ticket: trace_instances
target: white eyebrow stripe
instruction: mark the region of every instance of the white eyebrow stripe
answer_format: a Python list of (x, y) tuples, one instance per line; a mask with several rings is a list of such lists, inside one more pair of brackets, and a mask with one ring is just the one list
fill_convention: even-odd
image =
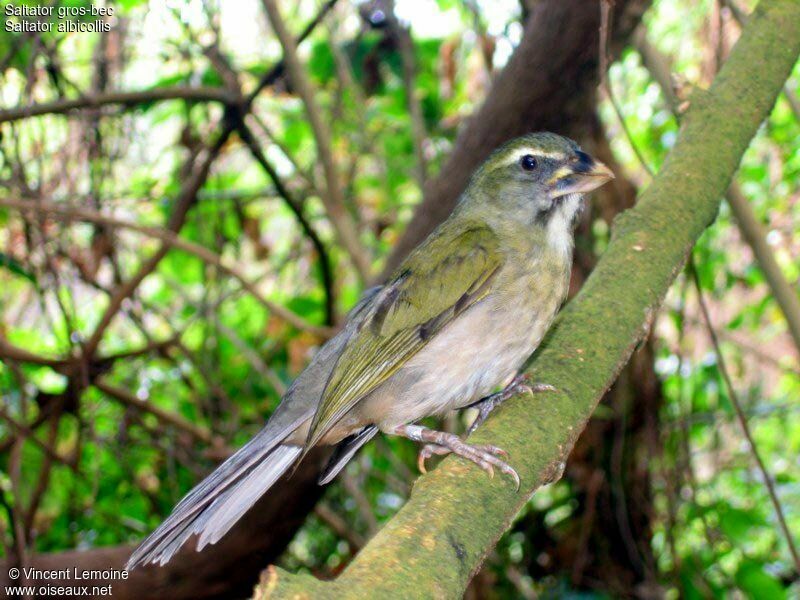
[(516, 163), (518, 161), (524, 156), (529, 154), (538, 158), (565, 159), (565, 154), (561, 152), (545, 152), (537, 149), (527, 148), (520, 148), (514, 152), (504, 164)]

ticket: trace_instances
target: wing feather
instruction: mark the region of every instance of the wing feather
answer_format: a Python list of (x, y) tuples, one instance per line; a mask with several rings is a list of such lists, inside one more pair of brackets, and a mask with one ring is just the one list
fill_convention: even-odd
[(310, 428), (306, 449), (313, 447), (326, 432), (361, 400), (385, 381), (425, 345), (431, 338), (454, 318), (488, 293), (494, 275), (503, 262), (495, 234), (487, 226), (478, 225), (456, 232), (441, 229), (413, 252), (390, 281), (374, 299), (362, 327), (351, 338), (331, 374)]

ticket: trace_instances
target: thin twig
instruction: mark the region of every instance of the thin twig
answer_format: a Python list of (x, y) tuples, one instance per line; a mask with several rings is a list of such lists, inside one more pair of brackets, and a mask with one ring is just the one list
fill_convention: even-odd
[[(28, 506), (23, 516), (23, 520), (26, 537), (31, 538), (30, 534), (34, 526), (35, 517), (43, 497), (49, 486), (53, 464), (53, 460), (49, 454), (46, 454), (39, 470), (39, 476), (35, 488), (31, 494)], [(50, 447), (56, 447), (59, 425), (60, 412), (56, 412), (51, 418), (47, 436), (46, 444)]]
[(364, 520), (366, 524), (369, 537), (373, 536), (379, 527), (370, 502), (361, 485), (356, 481), (352, 474), (345, 470), (341, 475), (340, 479), (345, 489), (354, 500), (361, 516)]
[(0, 406), (0, 418), (7, 422), (13, 429), (17, 430), (20, 435), (17, 439), (27, 439), (42, 450), (45, 454), (53, 460), (70, 468), (72, 471), (77, 472), (77, 468), (76, 457), (63, 457), (52, 448), (37, 438), (34, 432), (31, 428), (12, 417), (4, 407)]
[(615, 97), (611, 86), (608, 80), (609, 61), (608, 56), (608, 42), (611, 23), (611, 10), (613, 6), (613, 0), (600, 0), (601, 16), (599, 58), (599, 77), (601, 86), (614, 110), (630, 146), (644, 169), (652, 179), (654, 172), (649, 165), (638, 147), (634, 142), (623, 113)]
[(421, 102), (416, 89), (416, 62), (415, 51), (410, 29), (400, 23), (395, 14), (394, 0), (387, 0), (387, 20), (391, 34), (395, 38), (400, 54), (402, 64), (403, 82), (411, 125), (412, 140), (416, 159), (416, 180), (421, 191), (424, 187), (427, 177), (427, 164), (424, 147), (424, 143), (427, 136)]
[(776, 514), (779, 524), (788, 546), (797, 571), (800, 572), (800, 558), (791, 533), (785, 518), (783, 509), (778, 497), (773, 481), (759, 453), (754, 439), (751, 433), (746, 415), (743, 409), (729, 373), (703, 294), (693, 256), (690, 253), (689, 262), (689, 269), (698, 297), (698, 301), (708, 334), (713, 346), (717, 362), (718, 370), (722, 378), (753, 457), (762, 476)]
[(297, 175), (313, 194), (318, 195), (320, 194), (309, 170), (302, 165), (294, 154), (267, 123), (267, 122), (256, 113), (252, 113), (249, 118), (270, 142), (276, 146), (293, 167)]
[(211, 317), (219, 332), (228, 339), (239, 351), (242, 355), (258, 373), (262, 378), (266, 379), (275, 390), (279, 396), (283, 396), (286, 391), (286, 385), (272, 368), (266, 364), (260, 355), (244, 340), (232, 329), (227, 326), (220, 320), (218, 316), (214, 315)]
[(180, 237), (173, 232), (163, 228), (145, 226), (105, 215), (92, 210), (73, 207), (65, 207), (43, 202), (37, 203), (8, 199), (0, 199), (0, 205), (23, 211), (32, 210), (55, 215), (68, 220), (81, 220), (118, 228), (128, 229), (162, 241), (165, 248), (173, 247), (189, 253), (214, 266), (227, 275), (235, 279), (257, 300), (271, 312), (300, 330), (307, 331), (324, 338), (330, 337), (330, 329), (311, 324), (290, 310), (264, 297), (256, 287), (234, 266), (227, 265), (217, 254), (205, 247)]
[[(75, 99), (23, 106), (0, 111), (0, 123), (13, 121), (46, 114), (61, 114), (76, 110), (91, 108), (97, 108), (108, 105), (119, 105), (128, 108), (151, 102), (178, 99), (193, 101), (213, 101), (228, 105), (234, 104), (238, 99), (224, 89), (214, 87), (175, 86), (147, 90), (110, 92), (99, 94), (88, 94)], [(285, 66), (281, 60), (269, 71), (264, 76), (248, 98), (249, 104), (261, 90), (277, 81), (284, 74)], [(305, 40), (334, 6), (338, 0), (330, 0), (323, 5), (318, 13), (307, 25), (297, 39), (298, 44)], [(16, 47), (12, 48), (9, 53), (12, 57)], [(24, 40), (23, 36), (18, 40)]]
[[(253, 157), (273, 182), (277, 195), (283, 199), (287, 206), (292, 212), (317, 253), (321, 280), (325, 297), (326, 324), (330, 326), (336, 322), (335, 307), (335, 287), (330, 256), (324, 244), (318, 234), (304, 214), (301, 205), (292, 195), (283, 183), (276, 170), (267, 159), (251, 130), (243, 122), (239, 124), (238, 132), (241, 139), (245, 144)], [(324, 337), (329, 337), (329, 333)]]
[(151, 102), (169, 100), (206, 101), (218, 102), (224, 104), (233, 104), (236, 99), (223, 88), (213, 87), (203, 87), (173, 86), (149, 90), (109, 92), (84, 95), (79, 98), (22, 106), (0, 111), (0, 123), (9, 122), (49, 114), (62, 114), (77, 110), (95, 109), (111, 105), (118, 105), (128, 108)]
[[(254, 90), (249, 94), (240, 107), (227, 106), (226, 117), (223, 121), (215, 142), (205, 149), (204, 156), (195, 167), (193, 173), (183, 187), (174, 208), (166, 227), (176, 233), (182, 227), (189, 209), (193, 204), (210, 171), (211, 165), (234, 130), (237, 122), (242, 120), (251, 107), (256, 97), (266, 86), (270, 85), (280, 77), (284, 70), (284, 64), (282, 60), (261, 78)], [(126, 299), (130, 297), (146, 277), (153, 272), (167, 252), (169, 248), (166, 244), (162, 244), (161, 248), (142, 264), (137, 272), (129, 279), (121, 284), (110, 299), (107, 307), (93, 333), (83, 347), (84, 359), (91, 360), (106, 330)], [(329, 0), (321, 9), (317, 15), (306, 27), (298, 39), (297, 43), (305, 39), (333, 6), (337, 0)]]
[[(169, 244), (163, 243), (151, 256), (141, 264), (137, 272), (116, 289), (92, 334), (83, 347), (83, 353), (87, 360), (93, 356), (105, 332), (122, 306), (125, 300), (132, 296), (143, 280), (153, 272), (161, 261), (167, 254), (170, 248)], [(205, 152), (188, 181), (186, 181), (175, 203), (175, 207), (166, 225), (167, 229), (176, 233), (182, 228), (188, 213), (196, 198), (196, 194), (205, 182), (210, 172), (211, 166), (232, 132), (226, 125), (217, 137), (216, 142)]]
[(350, 547), (352, 553), (356, 553), (364, 545), (365, 541), (363, 537), (340, 515), (324, 501), (320, 501), (314, 508), (314, 514), (338, 536), (346, 541)]
[(338, 236), (362, 279), (368, 281), (371, 268), (371, 261), (366, 247), (361, 244), (356, 224), (346, 209), (334, 155), (331, 131), (316, 102), (314, 87), (303, 67), (298, 56), (296, 43), (289, 33), (275, 0), (261, 0), (273, 29), (281, 45), (289, 77), (303, 102), (316, 143), (326, 182), (325, 190), (321, 197), (327, 213)]
[[(679, 431), (679, 446), (676, 450), (675, 466), (674, 473), (680, 478), (676, 486), (678, 490), (682, 489), (684, 480), (687, 485), (692, 503), (698, 505), (697, 479), (692, 458), (690, 431), (686, 419), (682, 419)], [(686, 329), (684, 325), (686, 317), (686, 300), (689, 284), (688, 278), (684, 278), (680, 286), (680, 309), (678, 313), (678, 332), (677, 349), (678, 363), (677, 372), (681, 373), (684, 362), (684, 345)], [(719, 532), (712, 527), (705, 511), (700, 511), (699, 517), (701, 521), (706, 542), (709, 548), (713, 549), (716, 541), (719, 537)], [(685, 412), (692, 413), (691, 398), (685, 398), (682, 385), (678, 387), (677, 405), (678, 409), (682, 416)], [(694, 578), (695, 583), (705, 591), (705, 597), (713, 597), (713, 593), (705, 574), (698, 568)], [(679, 555), (674, 554), (674, 559), (679, 561)]]
[(177, 414), (166, 411), (146, 400), (140, 399), (125, 389), (115, 386), (99, 378), (93, 381), (94, 387), (123, 404), (154, 416), (161, 421), (187, 433), (205, 443), (212, 443), (214, 439), (212, 434), (209, 430), (190, 421)]
[(734, 182), (729, 189), (726, 198), (738, 225), (742, 236), (750, 247), (779, 306), (788, 326), (788, 331), (794, 342), (796, 352), (800, 355), (800, 300), (798, 296), (796, 287), (788, 282), (768, 245), (765, 232), (740, 188)]

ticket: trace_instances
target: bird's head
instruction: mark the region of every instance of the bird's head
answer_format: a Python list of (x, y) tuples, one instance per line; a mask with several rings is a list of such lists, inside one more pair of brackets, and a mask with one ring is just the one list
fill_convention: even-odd
[(565, 227), (571, 229), (582, 206), (582, 196), (600, 186), (614, 177), (610, 169), (581, 150), (575, 142), (567, 138), (551, 133), (542, 132), (529, 134), (510, 141), (493, 152), (475, 174), (463, 202), (474, 205), (489, 205), (490, 211), (504, 219), (510, 216), (517, 222), (544, 227)]

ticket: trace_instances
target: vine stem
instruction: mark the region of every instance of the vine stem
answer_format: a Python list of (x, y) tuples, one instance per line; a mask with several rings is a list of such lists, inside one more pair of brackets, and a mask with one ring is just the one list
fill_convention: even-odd
[(800, 573), (800, 557), (785, 518), (784, 512), (776, 491), (774, 483), (758, 450), (749, 426), (748, 421), (734, 387), (714, 328), (711, 319), (700, 283), (693, 255), (690, 254), (688, 268), (698, 295), (698, 302), (707, 331), (715, 352), (719, 372), (722, 378), (753, 457), (762, 476), (776, 514), (780, 527), (785, 538), (794, 562), (796, 570)]

